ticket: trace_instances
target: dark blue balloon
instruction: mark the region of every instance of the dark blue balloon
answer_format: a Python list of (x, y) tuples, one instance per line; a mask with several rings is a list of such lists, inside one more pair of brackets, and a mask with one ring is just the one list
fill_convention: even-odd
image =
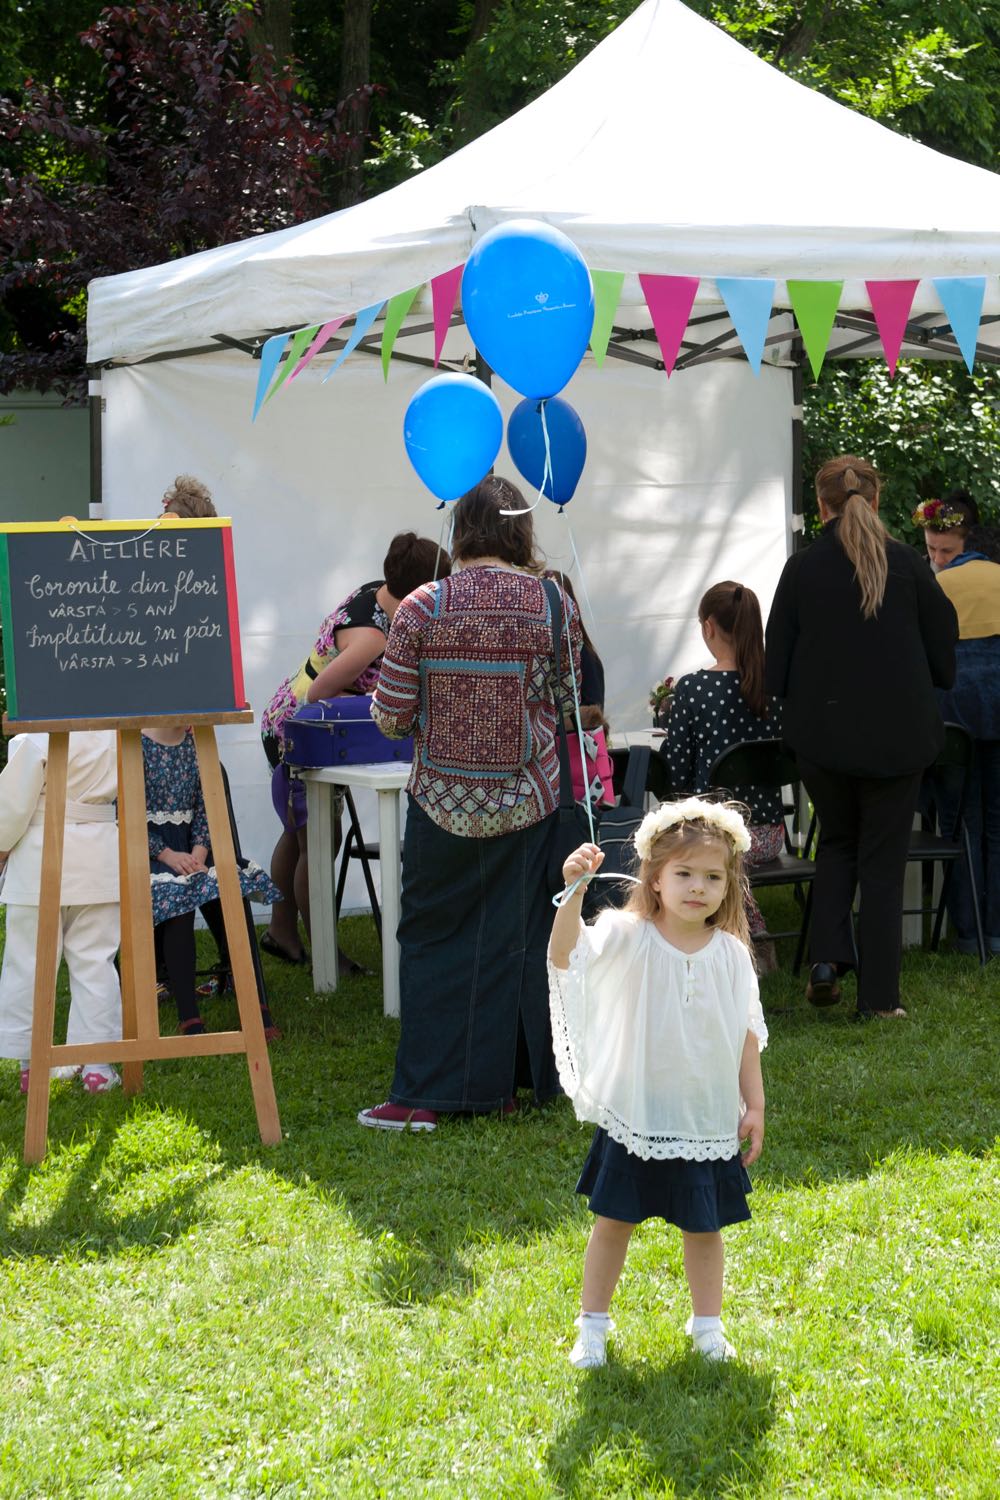
[(442, 501), (455, 500), (485, 477), (494, 463), (500, 448), (503, 432), (503, 416), (497, 399), (486, 384), (472, 376), (451, 373), (434, 377), (419, 389), (409, 402), (404, 419), (404, 441), (409, 459), (424, 484)]
[(576, 247), (563, 233), (540, 221), (514, 220), (493, 228), (475, 246), (464, 268), (462, 280), (462, 313), (477, 349), (500, 377), (526, 398), (552, 397), (568, 383), (585, 353), (592, 330), (594, 303), (590, 272)]
[[(508, 421), (507, 438), (509, 452), (519, 472), (533, 487), (560, 506), (567, 504), (573, 497), (586, 462), (587, 442), (583, 423), (574, 408), (564, 399), (552, 398), (545, 401), (523, 400), (513, 411)], [(551, 475), (545, 476), (545, 429), (548, 433)]]

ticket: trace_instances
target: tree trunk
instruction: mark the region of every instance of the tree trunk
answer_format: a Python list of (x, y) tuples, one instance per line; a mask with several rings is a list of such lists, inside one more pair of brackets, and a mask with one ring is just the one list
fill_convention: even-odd
[(276, 65), (280, 68), (292, 56), (293, 0), (261, 0), (258, 20), (253, 29), (259, 44), (272, 47)]
[(370, 45), (372, 0), (344, 0), (341, 48), (340, 98), (345, 104), (342, 128), (350, 138), (344, 163), (339, 198), (339, 207), (349, 206), (363, 199), (363, 162), (369, 129), (370, 99), (368, 93), (362, 91), (370, 82)]

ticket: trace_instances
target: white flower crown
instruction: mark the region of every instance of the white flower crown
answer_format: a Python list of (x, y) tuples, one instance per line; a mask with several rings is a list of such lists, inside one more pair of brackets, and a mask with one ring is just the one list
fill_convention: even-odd
[(737, 851), (747, 853), (751, 846), (751, 839), (743, 818), (731, 807), (696, 797), (690, 797), (682, 801), (662, 803), (644, 817), (635, 835), (635, 846), (643, 861), (650, 858), (656, 838), (668, 828), (687, 822), (699, 821), (717, 828), (731, 840)]

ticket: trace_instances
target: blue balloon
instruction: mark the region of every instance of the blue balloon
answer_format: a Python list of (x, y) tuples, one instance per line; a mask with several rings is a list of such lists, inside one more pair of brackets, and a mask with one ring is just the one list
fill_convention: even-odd
[(451, 373), (434, 377), (419, 389), (409, 402), (404, 419), (404, 440), (408, 456), (419, 477), (431, 492), (443, 501), (455, 500), (485, 477), (494, 463), (500, 448), (503, 432), (503, 417), (498, 401), (488, 386), (473, 376)]
[(592, 330), (594, 308), (593, 287), (588, 267), (574, 244), (558, 230), (537, 220), (514, 220), (493, 228), (475, 246), (464, 268), (462, 280), (462, 308), (467, 327), (478, 350), (501, 379), (528, 398), (553, 396), (568, 383), (585, 353)]
[[(522, 476), (536, 489), (557, 505), (565, 505), (572, 499), (583, 471), (587, 453), (586, 433), (579, 415), (567, 401), (557, 397), (543, 401), (523, 400), (513, 411), (508, 421), (507, 442), (511, 457)], [(545, 432), (547, 428), (551, 474), (545, 475)]]

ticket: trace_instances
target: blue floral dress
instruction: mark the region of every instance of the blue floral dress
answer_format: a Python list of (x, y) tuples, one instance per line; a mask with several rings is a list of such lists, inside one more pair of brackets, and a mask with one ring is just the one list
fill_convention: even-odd
[[(209, 846), (210, 840), (193, 736), (189, 731), (178, 745), (162, 745), (142, 735), (153, 916), (154, 925), (181, 915), (219, 898), (219, 888)], [(259, 904), (272, 904), (283, 899), (280, 892), (256, 861), (241, 859), (240, 876), (243, 896)], [(198, 844), (209, 849), (206, 871), (188, 875), (177, 875), (157, 858), (165, 848), (188, 854)]]

